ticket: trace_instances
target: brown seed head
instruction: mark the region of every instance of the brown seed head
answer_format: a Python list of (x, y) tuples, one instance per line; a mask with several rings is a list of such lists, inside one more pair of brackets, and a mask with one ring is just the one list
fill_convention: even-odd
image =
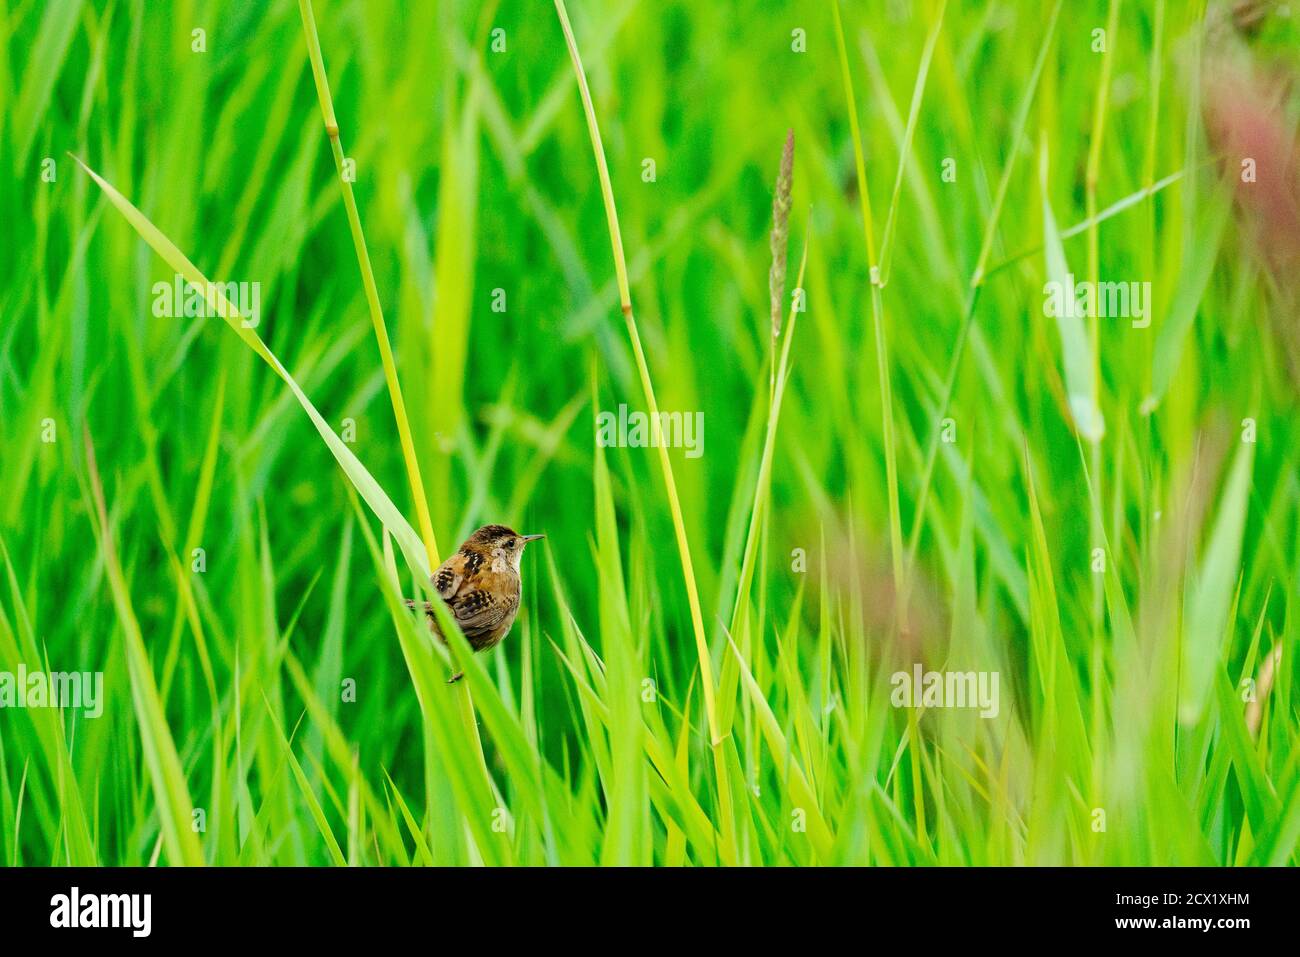
[(789, 215), (791, 207), (792, 173), (794, 154), (793, 129), (787, 132), (773, 202), (773, 223), (770, 240), (772, 258), (769, 281), (772, 337), (781, 335), (784, 293), (787, 265)]

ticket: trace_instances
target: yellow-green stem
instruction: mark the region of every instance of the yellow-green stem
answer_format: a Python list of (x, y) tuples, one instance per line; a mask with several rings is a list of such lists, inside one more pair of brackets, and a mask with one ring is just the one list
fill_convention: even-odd
[[(601, 137), (585, 73), (563, 0), (554, 0), (575, 71), (597, 166), (610, 237), (622, 310), (649, 409), (650, 420), (656, 433), (653, 442), (658, 448), (683, 571), (702, 677), (706, 712), (713, 744), (717, 744), (720, 739), (716, 709), (713, 673), (687, 535), (679, 498), (666, 445), (658, 434), (659, 413), (652, 382), (633, 312), (626, 264), (614, 197)], [(725, 776), (719, 774), (720, 789)]]
[(438, 549), (401, 389), (364, 236), (351, 184), (344, 175), (344, 155), (310, 0), (299, 0), (313, 74), (324, 121), (339, 176), (346, 211), (393, 410), (421, 535), (425, 547), (430, 568), (438, 566)]
[(610, 178), (590, 92), (573, 32), (563, 0), (554, 1), (570, 55), (581, 97), (598, 172), (611, 242), (622, 311), (634, 352), (654, 431), (681, 561), (697, 651), (718, 796), (719, 824), (725, 846), (735, 848), (735, 822), (731, 789), (717, 708), (715, 683), (686, 530), (669, 456), (659, 431), (659, 412), (648, 367), (633, 312), (626, 264)]

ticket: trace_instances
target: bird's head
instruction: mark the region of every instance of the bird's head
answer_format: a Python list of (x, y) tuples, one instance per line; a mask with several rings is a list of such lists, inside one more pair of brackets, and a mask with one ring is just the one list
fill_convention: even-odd
[(484, 526), (475, 531), (465, 543), (465, 547), (482, 551), (489, 555), (493, 560), (499, 559), (504, 561), (517, 571), (524, 547), (528, 542), (543, 538), (544, 534), (521, 535), (508, 526), (493, 524)]

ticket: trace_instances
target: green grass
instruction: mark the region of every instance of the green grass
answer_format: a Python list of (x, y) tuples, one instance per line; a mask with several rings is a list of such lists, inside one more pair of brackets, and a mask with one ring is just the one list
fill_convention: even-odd
[[(1202, 120), (1206, 58), (1225, 46), (1277, 71), (1300, 68), (1296, 19), (1272, 16), (1248, 42), (1192, 4), (1091, 0), (1050, 9), (977, 0), (874, 4), (406, 4), (326, 0), (162, 5), (0, 2), (0, 212), (8, 239), (0, 281), (0, 669), (104, 672), (103, 716), (41, 708), (0, 708), (0, 865), (56, 864), (1295, 864), (1300, 853), (1300, 705), (1293, 607), (1300, 582), (1299, 388), (1271, 322), (1280, 291), (1261, 267), (1243, 210), (1226, 202)], [(435, 645), (400, 600), (426, 591), (428, 567), (486, 521), (547, 533), (524, 557), (524, 606), (508, 641), (487, 657)], [(1063, 277), (1152, 283), (1152, 324), (1044, 316), (1044, 282)], [(890, 675), (919, 663), (928, 669), (998, 673), (999, 714), (893, 707)], [(619, 408), (704, 413), (704, 454), (598, 445), (595, 416)], [(260, 323), (249, 329), (218, 286), (205, 294), (213, 319), (155, 316), (153, 286), (180, 273), (193, 283), (260, 282)], [(795, 144), (782, 324), (774, 330), (769, 284), (773, 191), (788, 129)]]

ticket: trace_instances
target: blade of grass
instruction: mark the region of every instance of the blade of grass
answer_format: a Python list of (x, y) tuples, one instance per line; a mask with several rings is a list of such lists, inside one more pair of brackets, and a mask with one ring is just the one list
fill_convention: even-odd
[(283, 747), (283, 755), (291, 770), (303, 801), (307, 805), (309, 813), (320, 835), (324, 840), (331, 859), (336, 866), (345, 867), (348, 862), (309, 783), (307, 776), (293, 751), (292, 743), (281, 728), (270, 703), (263, 698), (269, 722), (274, 730), (276, 739)]
[(192, 286), (201, 291), (210, 309), (222, 318), (240, 337), (288, 386), (357, 491), (396, 540), (412, 569), (426, 580), (431, 572), (427, 552), (418, 536), (378, 483), (355, 455), (331, 428), (292, 376), (252, 328), (242, 322), (237, 309), (226, 299), (220, 287), (209, 282), (185, 255), (142, 213), (110, 184), (78, 159), (73, 157), (92, 178), (137, 233), (163, 260)]
[[(19, 89), (17, 100), (12, 106), (12, 121), (16, 147), (14, 158), (17, 169), (23, 169), (40, 130), (81, 14), (82, 0), (68, 0), (45, 6), (39, 29), (32, 47), (28, 52), (27, 65)], [(5, 37), (4, 41), (7, 45), (11, 38)]]
[[(737, 583), (729, 630), (732, 635), (740, 634), (739, 623), (750, 598), (761, 521), (770, 503), (770, 482), (776, 435), (782, 404), (789, 375), (789, 355), (798, 313), (792, 304), (784, 331), (778, 370), (776, 374), (775, 387), (771, 394), (767, 424), (758, 475), (755, 484), (739, 579)], [(795, 288), (802, 288), (808, 257), (808, 239), (806, 234)], [(734, 663), (730, 669), (724, 665), (721, 687), (729, 692), (735, 679), (729, 677), (735, 670)], [(724, 729), (730, 723), (724, 719)]]
[(1044, 143), (1040, 153), (1040, 181), (1042, 192), (1042, 210), (1048, 282), (1064, 292), (1061, 297), (1063, 307), (1056, 319), (1062, 347), (1062, 359), (1070, 411), (1079, 434), (1090, 443), (1098, 443), (1105, 434), (1104, 419), (1097, 401), (1098, 387), (1095, 352), (1069, 294), (1073, 288), (1060, 237), (1051, 208), (1047, 187), (1047, 151)]
[(403, 397), (367, 248), (351, 183), (344, 175), (344, 154), (318, 36), (311, 0), (300, 0), (299, 7), (306, 34), (309, 57), (324, 122), (337, 170), (352, 237), (396, 423), (420, 530), (430, 569), (438, 565), (438, 550)]
[(915, 80), (900, 156), (881, 243), (880, 282), (882, 286), (888, 284), (894, 233), (901, 191), (920, 111), (933, 54), (940, 36), (945, 17), (947, 0), (941, 0), (925, 44)]
[(914, 563), (942, 434), (938, 423), (947, 415), (955, 389), (957, 376), (969, 337), (985, 275), (985, 267), (997, 237), (1001, 214), (1020, 150), (1020, 144), (1048, 54), (1051, 50), (1063, 0), (1057, 0), (1039, 48), (1033, 69), (1011, 127), (1011, 136), (1006, 159), (990, 215), (984, 230), (980, 252), (970, 282), (970, 290), (944, 383), (943, 395), (933, 419), (908, 545), (908, 566)]
[(700, 601), (683, 514), (666, 443), (660, 433), (662, 427), (652, 381), (633, 312), (627, 268), (612, 187), (593, 103), (564, 0), (554, 1), (577, 80), (598, 172), (611, 242), (621, 306), (647, 403), (654, 438), (651, 443), (657, 445), (681, 563), (695, 640), (718, 793), (719, 813), (723, 822), (724, 841), (730, 846), (729, 822), (733, 821), (733, 804), (729, 780), (721, 747), (723, 739), (715, 698), (716, 690), (709, 648), (704, 629)]
[(682, 510), (666, 444), (659, 433), (660, 419), (652, 381), (632, 308), (627, 268), (613, 191), (595, 110), (564, 0), (554, 1), (577, 80), (597, 168), (610, 236), (622, 312), (634, 352), (654, 431), (653, 444), (657, 444), (681, 561), (702, 678), (705, 707), (713, 743), (720, 742), (712, 664), (704, 628), (699, 597)]
[(123, 634), (134, 706), (145, 758), (153, 786), (163, 839), (171, 864), (201, 867), (204, 862), (201, 846), (191, 826), (193, 807), (185, 777), (159, 696), (141, 631), (132, 606), (130, 591), (118, 558), (88, 426), (84, 432), (86, 460), (97, 518), (96, 532)]
[(1214, 673), (1221, 667), (1231, 624), (1229, 612), (1240, 578), (1240, 557), (1251, 483), (1254, 443), (1242, 442), (1224, 488), (1218, 514), (1202, 559), (1185, 593), (1184, 629), (1179, 716), (1184, 723), (1194, 723), (1200, 718), (1208, 698)]
[(808, 812), (808, 833), (821, 863), (831, 863), (835, 839), (823, 816), (814, 792), (792, 751), (771, 707), (736, 645), (728, 637), (728, 646), (739, 664), (742, 682), (759, 718), (764, 737), (790, 790), (793, 801)]
[(883, 453), (885, 458), (891, 552), (894, 586), (900, 596), (898, 621), (906, 619), (905, 598), (907, 591), (902, 536), (889, 353), (881, 288), (881, 270), (875, 247), (874, 230), (862, 139), (838, 0), (833, 0), (832, 6), (844, 93), (847, 103), (854, 153), (860, 211), (867, 249), (878, 383), (881, 405)]

